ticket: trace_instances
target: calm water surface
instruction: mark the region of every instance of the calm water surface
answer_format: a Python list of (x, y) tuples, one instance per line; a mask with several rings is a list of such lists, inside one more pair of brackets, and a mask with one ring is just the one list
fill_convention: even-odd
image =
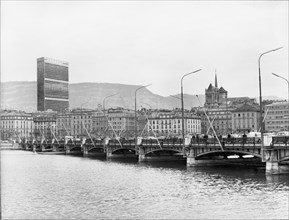
[(7, 219), (126, 219), (288, 219), (289, 209), (289, 175), (266, 176), (263, 171), (238, 167), (232, 168), (221, 167), (217, 168), (188, 168), (183, 164), (161, 163), (152, 163), (140, 164), (135, 161), (130, 162), (114, 161), (59, 155), (42, 155), (24, 151), (1, 151), (1, 196), (2, 218)]

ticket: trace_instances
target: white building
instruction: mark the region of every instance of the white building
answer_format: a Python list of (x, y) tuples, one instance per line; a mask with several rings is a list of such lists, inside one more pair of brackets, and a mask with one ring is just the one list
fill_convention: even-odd
[[(169, 134), (182, 134), (182, 116), (181, 112), (178, 112), (166, 110), (161, 110), (163, 111), (152, 112), (152, 113), (149, 117), (150, 125), (148, 129), (157, 133), (166, 135)], [(184, 122), (185, 134), (200, 134), (201, 132), (201, 121), (200, 117), (192, 113), (186, 112), (184, 116)]]
[(1, 112), (1, 119), (0, 123), (1, 133), (1, 139), (3, 140), (12, 139), (14, 140), (22, 138), (28, 138), (33, 130), (33, 119), (32, 115), (24, 112), (11, 111), (9, 112)]
[(289, 129), (289, 103), (287, 102), (282, 102), (280, 103), (273, 103), (265, 106), (265, 110), (264, 108), (266, 118), (265, 119), (265, 130), (268, 131), (272, 132), (275, 131), (284, 131), (284, 130), (288, 131)]

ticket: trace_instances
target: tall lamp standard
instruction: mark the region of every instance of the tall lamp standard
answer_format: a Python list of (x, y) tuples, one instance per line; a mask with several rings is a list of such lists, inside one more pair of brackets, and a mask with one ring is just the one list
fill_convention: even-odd
[(145, 88), (153, 84), (147, 84), (149, 85), (142, 86), (136, 89), (135, 92), (135, 123), (134, 127), (135, 133), (135, 148), (137, 145), (137, 91), (141, 89)]
[(262, 101), (262, 97), (261, 80), (261, 69), (260, 65), (261, 57), (266, 54), (272, 52), (276, 51), (283, 48), (284, 47), (278, 47), (280, 48), (273, 49), (265, 52), (260, 55), (258, 60), (259, 76), (259, 91), (260, 99), (259, 97), (260, 103), (260, 124), (261, 140), (261, 151), (262, 161), (265, 161), (264, 154), (264, 146), (263, 138), (264, 140), (263, 133), (263, 116)]
[(105, 97), (103, 100), (103, 109), (105, 112), (105, 100), (110, 97), (112, 97), (118, 94), (119, 93), (116, 93)]
[[(287, 82), (288, 90), (288, 95), (287, 99), (288, 105), (288, 115), (289, 113), (289, 80), (285, 78), (274, 73), (272, 73), (273, 75), (282, 79), (286, 81)], [(288, 132), (289, 130), (289, 124), (288, 125)], [(288, 118), (288, 123), (289, 123), (289, 119)]]
[[(117, 93), (110, 95), (106, 96), (103, 100), (103, 113), (105, 118), (106, 118), (105, 107), (105, 103), (106, 99), (114, 96), (118, 94), (119, 93)], [(107, 119), (107, 127), (109, 127), (109, 123), (108, 125), (109, 121), (108, 123), (108, 117)]]
[(88, 103), (90, 102), (88, 101), (81, 104), (81, 140), (82, 142), (83, 128), (83, 121), (82, 123), (83, 115), (83, 105), (87, 104)]
[(186, 74), (182, 76), (181, 81), (181, 99), (182, 115), (182, 130), (183, 146), (183, 152), (185, 148), (185, 133), (184, 128), (185, 130), (184, 125), (184, 108), (183, 93), (183, 78), (194, 73), (201, 71), (201, 69), (194, 71)]

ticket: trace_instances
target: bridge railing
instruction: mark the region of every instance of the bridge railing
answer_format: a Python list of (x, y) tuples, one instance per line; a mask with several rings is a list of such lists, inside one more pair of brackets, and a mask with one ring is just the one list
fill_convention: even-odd
[(221, 142), (222, 147), (229, 146), (243, 146), (247, 145), (254, 146), (259, 145), (261, 144), (261, 140), (260, 138), (250, 137), (231, 138), (219, 138), (219, 140), (218, 142), (217, 138), (213, 137), (214, 138), (192, 138), (191, 141), (191, 146), (204, 146), (219, 145), (219, 141)]
[(285, 147), (289, 146), (289, 136), (274, 136), (276, 137), (272, 137), (272, 146), (277, 146), (275, 145), (281, 146), (279, 145), (283, 146), (287, 146)]
[(130, 148), (134, 148), (135, 146), (135, 139), (121, 139), (122, 146), (125, 147)]
[(121, 146), (119, 142), (119, 140), (115, 139), (111, 139), (108, 141), (108, 145), (113, 146)]
[(157, 146), (161, 145), (161, 147), (169, 147), (182, 146), (183, 142), (183, 140), (179, 138), (161, 138), (159, 139), (142, 139), (141, 145), (144, 146), (149, 146), (149, 147), (153, 146)]
[(147, 146), (158, 145), (158, 140), (156, 139), (142, 139), (141, 144), (143, 146)]
[(89, 137), (89, 139), (86, 139), (84, 144), (87, 145), (93, 145), (100, 146), (101, 144), (101, 147), (104, 143), (104, 140), (102, 139), (92, 139), (92, 141)]

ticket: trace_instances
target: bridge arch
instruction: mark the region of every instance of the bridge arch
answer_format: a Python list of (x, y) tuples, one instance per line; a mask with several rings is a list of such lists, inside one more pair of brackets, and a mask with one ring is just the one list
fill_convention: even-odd
[(226, 150), (222, 151), (214, 151), (206, 152), (198, 154), (195, 158), (197, 159), (201, 159), (203, 157), (217, 155), (223, 156), (236, 155), (251, 155), (253, 156), (261, 159), (261, 155), (253, 152), (242, 151), (232, 150)]
[(104, 153), (105, 151), (106, 150), (102, 147), (98, 147), (92, 146), (87, 148), (89, 149), (86, 151), (93, 153)]
[(183, 152), (178, 150), (172, 149), (154, 149), (156, 150), (152, 150), (145, 153), (145, 156), (163, 156), (161, 155), (166, 156), (174, 156), (174, 155), (182, 153)]
[(70, 146), (70, 151), (81, 151), (82, 150), (81, 146)]
[(119, 148), (117, 149), (112, 151), (112, 154), (136, 154), (136, 150), (132, 148)]

